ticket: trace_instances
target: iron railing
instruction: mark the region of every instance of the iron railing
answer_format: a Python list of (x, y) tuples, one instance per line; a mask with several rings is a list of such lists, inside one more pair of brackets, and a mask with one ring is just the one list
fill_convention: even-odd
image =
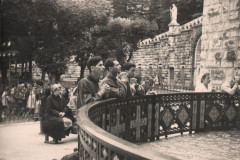
[[(187, 131), (190, 134), (208, 130), (220, 130), (234, 128), (239, 124), (239, 105), (240, 95), (229, 96), (225, 93), (174, 93), (134, 97), (130, 99), (122, 101), (112, 99), (83, 106), (78, 112), (79, 138), (79, 155), (81, 159), (136, 159), (135, 156), (139, 156), (138, 159), (175, 159), (163, 154), (156, 156), (148, 157), (149, 153), (154, 151), (146, 151), (146, 148), (142, 148), (138, 145), (134, 147), (134, 143), (141, 143), (158, 140), (161, 137), (167, 137), (172, 134), (182, 134)], [(153, 155), (157, 155), (157, 153), (153, 153)], [(117, 147), (119, 145), (122, 147)]]

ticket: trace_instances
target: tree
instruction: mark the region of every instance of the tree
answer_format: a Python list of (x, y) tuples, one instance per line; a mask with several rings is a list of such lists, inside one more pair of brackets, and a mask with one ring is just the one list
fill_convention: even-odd
[(171, 4), (170, 1), (166, 0), (151, 0), (151, 3), (149, 11), (149, 20), (154, 22), (157, 23), (159, 29), (158, 33), (160, 33), (164, 32), (168, 30), (168, 25), (170, 22), (170, 13), (169, 9)]
[(175, 3), (177, 5), (178, 9), (178, 20), (180, 24), (183, 24), (188, 22), (196, 18), (201, 16), (203, 11), (203, 0), (187, 0), (183, 2), (184, 1), (172, 0), (171, 0), (171, 4)]
[[(23, 63), (28, 61), (31, 62), (32, 60), (33, 51), (35, 50), (35, 45), (33, 33), (33, 27), (32, 20), (33, 22), (33, 17), (31, 16), (33, 3), (32, 0), (23, 0), (21, 1), (10, 0), (6, 1), (1, 1), (1, 50), (2, 52), (17, 51), (17, 53), (19, 53), (17, 57), (17, 61)], [(3, 80), (6, 84), (6, 74), (7, 66), (9, 65), (3, 65), (1, 68), (3, 76)], [(7, 42), (11, 42), (11, 45), (7, 48), (2, 46), (2, 45)], [(3, 58), (2, 60), (1, 58), (1, 64), (6, 63)], [(29, 68), (30, 70), (31, 72), (31, 68)], [(28, 78), (31, 78), (31, 74), (30, 77)]]
[(114, 14), (113, 17), (115, 18), (119, 17), (124, 18), (129, 18), (130, 15), (127, 11), (127, 1), (125, 0), (112, 0), (112, 5), (114, 10)]
[[(110, 17), (112, 17), (113, 10), (111, 5), (108, 0), (87, 0), (89, 1), (83, 0), (76, 1), (73, 3), (72, 1), (64, 0), (59, 0), (58, 3), (61, 9), (60, 12), (62, 16), (60, 18), (65, 19), (60, 21), (59, 26), (59, 30), (61, 30), (61, 35), (70, 42), (71, 42), (72, 54), (77, 55), (76, 60), (81, 68), (80, 78), (83, 78), (84, 74), (84, 70), (86, 66), (87, 61), (92, 54), (93, 54), (95, 50), (94, 48), (96, 41), (92, 35), (91, 30), (96, 26), (105, 26), (108, 22)], [(100, 55), (98, 51), (95, 55)]]
[(170, 22), (170, 8), (171, 4), (175, 3), (178, 9), (178, 22), (180, 25), (188, 22), (202, 15), (203, 5), (203, 0), (186, 0), (182, 1), (176, 0), (151, 0), (151, 3), (149, 11), (149, 20), (157, 23), (159, 28), (159, 33), (165, 32), (168, 31), (168, 25)]
[(58, 24), (59, 20), (58, 18), (59, 10), (58, 6), (55, 0), (50, 1), (46, 0), (39, 0), (34, 2), (34, 12), (31, 13), (34, 18), (32, 22), (34, 26), (33, 30), (34, 30), (35, 41), (36, 45), (36, 49), (34, 53), (34, 58), (36, 63), (43, 73), (47, 73), (49, 78), (49, 83), (54, 83), (60, 81), (60, 75), (63, 74), (66, 68), (66, 63), (68, 59), (69, 55), (68, 49), (66, 49), (68, 43), (63, 36), (60, 36), (60, 32), (58, 28)]
[[(141, 1), (107, 0), (77, 0), (73, 1), (65, 0), (23, 0), (19, 1), (11, 0), (1, 2), (1, 17), (2, 31), (1, 41), (12, 41), (11, 49), (18, 50), (20, 54), (17, 61), (25, 62), (35, 60), (42, 71), (48, 73), (51, 83), (56, 80), (58, 81), (61, 74), (65, 71), (69, 56), (76, 55), (76, 60), (81, 68), (81, 72), (80, 76), (83, 77), (84, 70), (88, 59), (91, 55), (100, 55), (105, 59), (111, 56), (115, 56), (121, 62), (131, 60), (133, 51), (137, 49), (137, 45), (139, 41), (145, 38), (153, 37), (157, 32), (157, 25), (159, 26), (158, 33), (167, 29), (170, 22), (169, 10), (170, 4), (175, 3), (179, 10), (178, 15), (178, 21), (180, 24), (190, 20), (192, 18), (198, 16), (202, 8), (202, 0), (189, 0), (182, 2), (178, 0), (172, 0), (168, 2), (167, 0), (146, 0), (142, 3)], [(6, 67), (1, 67), (5, 76)], [(133, 10), (129, 9), (133, 6)], [(1, 49), (7, 50), (2, 47)]]
[(137, 49), (139, 41), (145, 38), (149, 37), (153, 37), (156, 33), (157, 29), (157, 25), (155, 23), (151, 23), (147, 20), (143, 19), (129, 19), (123, 18), (117, 17), (119, 18), (114, 18), (110, 20), (106, 26), (102, 27), (95, 27), (92, 32), (93, 36), (97, 39), (95, 48), (101, 55), (108, 54), (113, 56), (116, 57), (119, 62), (122, 63), (125, 61), (130, 61), (132, 57), (133, 53), (133, 51)]

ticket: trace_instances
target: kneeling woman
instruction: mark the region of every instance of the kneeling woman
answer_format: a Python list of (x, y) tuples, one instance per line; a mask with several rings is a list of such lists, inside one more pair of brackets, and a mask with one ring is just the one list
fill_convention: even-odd
[[(47, 135), (52, 137), (55, 144), (67, 135), (68, 136), (70, 132), (72, 127), (72, 123), (75, 123), (75, 120), (71, 111), (67, 106), (65, 99), (62, 97), (60, 97), (61, 87), (62, 86), (58, 84), (54, 84), (51, 88), (52, 90), (52, 94), (47, 98), (46, 103), (46, 107), (45, 124), (46, 126), (45, 131)], [(45, 141), (48, 141), (48, 139), (45, 139)]]

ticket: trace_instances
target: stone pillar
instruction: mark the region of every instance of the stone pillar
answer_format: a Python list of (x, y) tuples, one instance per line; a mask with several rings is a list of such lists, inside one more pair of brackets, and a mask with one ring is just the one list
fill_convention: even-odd
[(204, 0), (203, 18), (202, 31), (201, 57), (201, 67), (204, 71), (209, 70), (212, 78), (213, 87), (215, 85), (217, 86), (221, 84), (227, 73), (231, 70), (237, 70), (240, 65), (240, 0)]
[(168, 73), (169, 71), (168, 78), (168, 83), (172, 88), (174, 85), (174, 77), (176, 70), (174, 70), (178, 67), (176, 67), (177, 61), (176, 63), (175, 59), (176, 61), (175, 56), (176, 55), (180, 53), (177, 53), (175, 47), (177, 46), (176, 37), (180, 34), (179, 25), (177, 22), (177, 21), (172, 20), (170, 24), (167, 26), (169, 26), (168, 39), (168, 46), (169, 44), (168, 53), (168, 61), (169, 59), (168, 68)]
[(168, 42), (170, 46), (171, 49), (174, 45), (175, 43), (175, 37), (179, 35), (180, 34), (179, 29), (179, 24), (176, 24), (170, 23), (169, 26), (168, 41)]
[(170, 23), (169, 26), (169, 32), (170, 36), (172, 34), (179, 34), (179, 24), (174, 24)]

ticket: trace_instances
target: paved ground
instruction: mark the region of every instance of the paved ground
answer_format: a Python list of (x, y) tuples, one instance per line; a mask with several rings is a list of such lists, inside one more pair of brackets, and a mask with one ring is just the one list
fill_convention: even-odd
[[(40, 126), (39, 122), (25, 122), (27, 123), (9, 124), (0, 125), (0, 160), (60, 160), (63, 156), (68, 154), (73, 153), (73, 149), (77, 147), (77, 134), (70, 134), (69, 137), (65, 138), (58, 144), (47, 144), (43, 143), (44, 141), (44, 134), (39, 134), (40, 130)], [(51, 138), (48, 140), (52, 140)]]

